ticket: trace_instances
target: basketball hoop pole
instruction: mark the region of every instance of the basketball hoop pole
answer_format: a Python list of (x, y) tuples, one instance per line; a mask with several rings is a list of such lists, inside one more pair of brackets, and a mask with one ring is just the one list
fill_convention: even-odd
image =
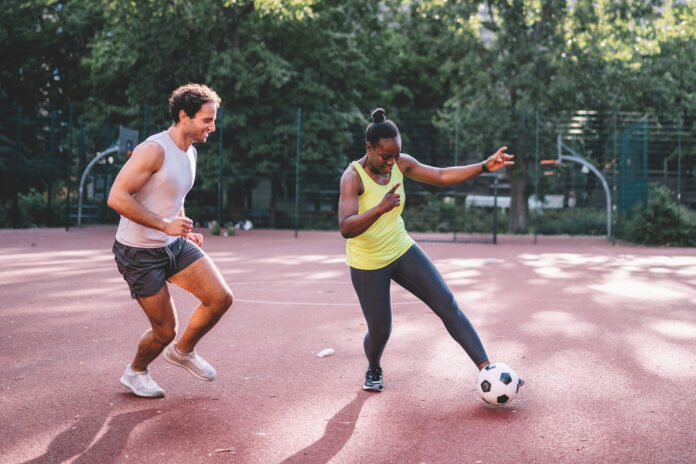
[(138, 142), (138, 131), (120, 125), (119, 130), (119, 138), (113, 145), (102, 152), (100, 152), (92, 159), (83, 172), (80, 181), (78, 195), (77, 228), (81, 227), (82, 216), (83, 190), (85, 181), (90, 170), (99, 160), (110, 154), (117, 152), (123, 155), (130, 156)]
[[(612, 241), (611, 218), (612, 210), (611, 206), (612, 200), (611, 193), (606, 180), (599, 170), (593, 165), (580, 156), (571, 148), (562, 142), (560, 134), (558, 135), (558, 163), (564, 160), (576, 162), (586, 167), (597, 176), (600, 180), (604, 189), (606, 199), (607, 219), (607, 240)], [(564, 155), (562, 152), (563, 148), (573, 154), (571, 155)]]
[(78, 193), (78, 200), (77, 223), (77, 228), (81, 227), (82, 214), (83, 192), (84, 183), (86, 179), (87, 175), (95, 163), (104, 157), (115, 152), (119, 151), (119, 146), (117, 143), (115, 146), (111, 147), (104, 151), (99, 153), (92, 159), (83, 172), (80, 181)]

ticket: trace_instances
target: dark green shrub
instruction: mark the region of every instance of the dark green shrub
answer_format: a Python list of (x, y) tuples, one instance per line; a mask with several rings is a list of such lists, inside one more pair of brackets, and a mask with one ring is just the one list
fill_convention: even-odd
[(671, 246), (696, 246), (696, 213), (679, 207), (674, 199), (673, 194), (667, 187), (650, 185), (648, 200), (646, 205), (637, 208), (631, 218), (622, 218), (617, 229), (617, 237), (637, 244)]
[[(451, 198), (441, 198), (431, 193), (426, 193), (426, 203), (421, 205), (406, 207), (402, 214), (408, 232), (441, 232), (476, 233), (493, 233), (493, 208), (465, 208), (463, 197), (455, 201)], [(498, 214), (498, 227), (499, 231), (507, 227), (507, 214), (499, 209)]]
[(606, 212), (593, 209), (586, 209), (545, 210), (541, 213), (535, 212), (530, 213), (530, 222), (536, 229), (537, 234), (542, 235), (606, 235), (607, 231)]

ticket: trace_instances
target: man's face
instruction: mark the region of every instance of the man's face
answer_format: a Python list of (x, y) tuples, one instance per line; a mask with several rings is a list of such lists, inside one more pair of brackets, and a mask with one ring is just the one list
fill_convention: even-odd
[(193, 119), (184, 114), (181, 120), (186, 123), (187, 133), (196, 143), (203, 143), (206, 141), (209, 134), (215, 131), (215, 122), (217, 110), (213, 103), (207, 103), (202, 105), (200, 109)]

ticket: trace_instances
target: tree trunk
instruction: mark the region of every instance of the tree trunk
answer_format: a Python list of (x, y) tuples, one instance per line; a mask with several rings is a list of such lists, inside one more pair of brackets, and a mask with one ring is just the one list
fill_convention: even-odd
[(529, 229), (529, 212), (526, 192), (527, 180), (523, 172), (510, 172), (510, 186), (511, 190), (510, 195), (511, 199), (509, 216), (508, 231), (511, 233), (527, 233)]
[[(529, 165), (534, 163), (534, 159), (529, 157), (534, 151), (534, 141), (527, 135), (534, 132), (529, 120), (522, 112), (513, 111), (511, 115), (512, 126), (521, 129), (511, 141), (511, 152), (516, 154), (515, 165), (508, 169), (510, 185), (510, 208), (508, 226), (508, 233), (528, 233), (530, 225), (527, 188), (529, 175)], [(514, 87), (511, 91), (511, 98), (516, 97)]]
[(224, 15), (227, 23), (227, 29), (225, 37), (225, 44), (228, 49), (232, 49), (239, 50), (240, 46), (240, 29), (239, 25), (242, 17), (250, 13), (254, 8), (254, 0), (250, 0), (246, 2), (242, 2), (241, 6), (236, 2), (230, 6), (223, 6)]

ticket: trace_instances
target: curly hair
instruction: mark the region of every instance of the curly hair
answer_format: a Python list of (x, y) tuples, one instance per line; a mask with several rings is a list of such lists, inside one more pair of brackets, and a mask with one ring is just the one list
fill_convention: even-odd
[(189, 117), (193, 118), (203, 105), (207, 103), (213, 103), (217, 109), (220, 107), (221, 100), (217, 93), (209, 87), (202, 84), (189, 83), (179, 87), (173, 91), (169, 99), (170, 115), (175, 124), (180, 121), (179, 114), (182, 109)]

